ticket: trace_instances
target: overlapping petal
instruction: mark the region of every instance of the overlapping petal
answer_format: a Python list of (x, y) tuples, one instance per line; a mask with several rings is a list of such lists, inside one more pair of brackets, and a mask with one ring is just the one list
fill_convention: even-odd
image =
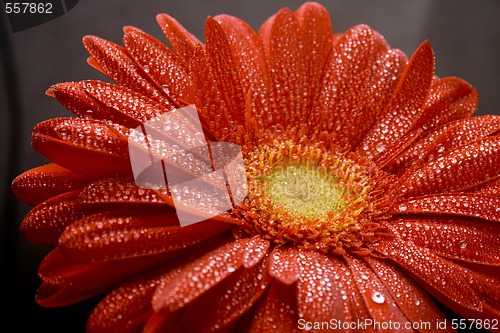
[(392, 225), (393, 229), (397, 231), (401, 238), (407, 241), (410, 241), (417, 245), (431, 250), (438, 255), (452, 259), (472, 262), (489, 265), (500, 265), (500, 254), (496, 251), (500, 245), (500, 240), (497, 236), (500, 231), (500, 226), (490, 224), (486, 226), (484, 222), (470, 219), (430, 218), (414, 218), (412, 219), (406, 219)]
[(56, 118), (39, 123), (33, 130), (32, 141), (33, 148), (52, 161), (69, 170), (92, 177), (117, 174), (132, 175), (128, 153), (127, 130), (117, 125), (112, 126), (104, 122), (88, 118)]
[(500, 144), (498, 136), (493, 136), (474, 141), (464, 146), (455, 149), (425, 164), (418, 169), (402, 177), (400, 192), (406, 197), (463, 190), (482, 184), (498, 177), (499, 173), (498, 166), (500, 162)]
[(429, 93), (434, 73), (434, 58), (433, 51), (428, 40), (420, 45), (411, 58), (408, 64), (405, 68), (391, 98), (380, 117), (363, 140), (360, 146), (362, 152), (371, 157), (383, 152), (392, 144), (414, 128), (423, 113), (424, 108), (424, 104)]
[[(444, 297), (465, 308), (478, 311), (482, 311), (482, 301), (477, 294), (469, 284), (466, 278), (466, 270), (462, 267), (440, 257), (428, 249), (418, 246), (411, 242), (406, 242), (400, 239), (396, 242), (387, 240), (382, 240), (376, 248), (380, 253), (410, 272), (419, 279), (427, 290), (437, 297)], [(456, 290), (462, 291), (458, 294)]]
[[(185, 266), (172, 280), (167, 280), (168, 283), (163, 282), (156, 291), (153, 304), (156, 311), (167, 310), (174, 311), (189, 303), (212, 288), (241, 267), (246, 253), (251, 249), (260, 246), (265, 249), (268, 245), (257, 236), (256, 237), (243, 239), (232, 242), (218, 248), (195, 261)], [(261, 256), (266, 253), (262, 250), (252, 254), (256, 256)]]
[(19, 199), (28, 204), (34, 206), (45, 201), (64, 193), (73, 191), (82, 188), (91, 181), (91, 178), (84, 177), (83, 175), (73, 172), (54, 163), (50, 163), (27, 171), (17, 177), (13, 183), (12, 190)]
[(152, 98), (161, 103), (169, 103), (167, 96), (164, 90), (153, 81), (147, 74), (148, 68), (139, 68), (123, 47), (111, 42), (95, 36), (87, 36), (83, 38), (83, 43), (87, 50), (103, 71), (115, 82)]

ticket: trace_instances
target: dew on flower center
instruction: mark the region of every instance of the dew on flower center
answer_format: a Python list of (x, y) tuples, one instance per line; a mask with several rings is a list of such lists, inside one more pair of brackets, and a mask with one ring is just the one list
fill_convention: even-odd
[(339, 184), (339, 179), (313, 166), (303, 165), (292, 165), (285, 167), (277, 167), (269, 174), (262, 179), (265, 186), (264, 194), (268, 196), (272, 201), (274, 205), (279, 205), (296, 217), (303, 216), (310, 219), (319, 218), (326, 215), (330, 212), (337, 214), (347, 204), (343, 198), (346, 191), (345, 186)]

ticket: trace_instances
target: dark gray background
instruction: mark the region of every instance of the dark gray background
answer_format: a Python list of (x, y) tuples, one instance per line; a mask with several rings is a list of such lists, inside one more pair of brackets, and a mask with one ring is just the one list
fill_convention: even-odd
[[(222, 0), (214, 1), (190, 0), (177, 1), (93, 0), (80, 0), (79, 4), (65, 15), (45, 24), (13, 34), (8, 27), (5, 14), (1, 14), (2, 19), (1, 58), (4, 65), (0, 69), (1, 142), (0, 149), (1, 212), (0, 230), (2, 246), (0, 250), (1, 266), (2, 290), (8, 294), (0, 296), (10, 310), (20, 312), (21, 322), (16, 322), (18, 330), (30, 324), (53, 331), (67, 330), (75, 324), (79, 330), (71, 329), (72, 332), (83, 330), (85, 319), (94, 303), (92, 301), (64, 309), (42, 309), (35, 305), (33, 299), (39, 282), (36, 276), (37, 267), (47, 250), (27, 243), (20, 237), (18, 230), (22, 218), (29, 208), (11, 197), (9, 187), (14, 176), (25, 170), (47, 162), (30, 148), (30, 132), (39, 121), (54, 117), (67, 116), (71, 114), (43, 93), (54, 83), (103, 77), (86, 64), (87, 54), (81, 43), (83, 35), (92, 34), (121, 43), (123, 25), (133, 25), (165, 41), (155, 19), (157, 13), (166, 12), (174, 17), (199, 38), (203, 38), (204, 22), (207, 16), (225, 13), (245, 19), (256, 31), (261, 23), (283, 6), (296, 10), (304, 1), (279, 1), (275, 0), (237, 1)], [(426, 39), (430, 40), (436, 54), (436, 73), (440, 76), (459, 76), (474, 85), (479, 92), (480, 100), (478, 114), (500, 114), (497, 101), (500, 90), (500, 26), (498, 19), (500, 12), (500, 0), (365, 0), (337, 0), (333, 1), (321, 1), (330, 13), (334, 30), (339, 33), (356, 24), (365, 23), (382, 33), (391, 46), (400, 48), (409, 55)]]

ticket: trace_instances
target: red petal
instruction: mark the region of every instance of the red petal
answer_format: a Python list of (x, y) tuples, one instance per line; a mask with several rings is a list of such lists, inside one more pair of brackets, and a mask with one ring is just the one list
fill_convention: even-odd
[(291, 248), (276, 247), (272, 252), (270, 256), (270, 276), (285, 284), (289, 285), (297, 281), (300, 275), (300, 265), (299, 261), (301, 256), (301, 251)]
[(440, 328), (444, 332), (456, 332), (450, 327), (450, 323), (446, 321), (446, 318), (433, 301), (423, 289), (419, 287), (417, 283), (400, 270), (393, 266), (391, 263), (371, 257), (367, 257), (366, 260), (371, 268), (380, 279), (389, 292), (399, 308), (410, 321), (416, 323), (421, 323), (425, 322), (431, 325), (428, 329), (425, 325), (420, 325), (418, 332), (435, 332), (437, 323), (442, 323), (446, 322), (446, 329)]
[[(330, 132), (335, 130), (334, 125), (338, 117), (344, 116), (340, 110), (341, 102), (345, 97), (348, 90), (360, 73), (366, 70), (372, 70), (378, 58), (387, 52), (388, 46), (384, 39), (377, 33), (369, 27), (364, 25), (359, 25), (347, 30), (334, 45), (330, 59), (327, 65), (326, 72), (322, 88), (321, 93), (308, 122), (313, 132), (318, 131), (316, 127), (321, 126), (320, 129)], [(371, 118), (376, 115), (370, 115)]]
[(15, 178), (12, 184), (12, 189), (15, 195), (21, 200), (29, 205), (34, 206), (44, 201), (61, 194), (80, 189), (88, 183), (90, 179), (66, 169), (54, 163), (50, 163), (27, 171)]
[[(470, 318), (471, 320), (486, 319), (490, 322), (500, 318), (500, 294), (498, 276), (500, 276), (500, 271), (499, 266), (488, 266), (461, 262), (459, 263), (464, 265), (466, 278), (469, 282), (472, 288), (480, 295), (483, 300), (483, 305), (481, 311), (478, 311), (465, 308), (447, 299), (439, 299), (443, 304), (445, 306), (464, 318)], [(499, 330), (491, 330), (495, 332)]]
[(314, 251), (308, 251), (306, 256), (308, 260), (303, 262), (301, 268), (301, 274), (297, 283), (297, 307), (299, 314), (299, 318), (303, 318), (309, 322), (326, 322), (332, 320), (337, 320), (344, 323), (349, 316), (345, 292), (343, 286), (336, 277), (338, 271), (344, 264), (334, 257), (330, 258)]
[(244, 268), (251, 268), (261, 261), (268, 252), (268, 249), (270, 245), (269, 241), (263, 239), (259, 237), (255, 237), (253, 241), (252, 246), (246, 249), (242, 260), (242, 264)]
[(500, 276), (498, 273), (499, 266), (495, 266), (497, 271), (495, 275), (487, 271), (487, 267), (483, 266), (479, 268), (476, 266), (473, 270), (469, 266), (467, 270), (468, 279), (472, 287), (485, 299), (486, 303), (491, 305), (499, 314), (500, 310)]
[(88, 80), (81, 83), (83, 89), (88, 95), (101, 102), (109, 113), (108, 119), (125, 126), (131, 128), (137, 127), (148, 120), (174, 109), (174, 105), (167, 103), (159, 103), (130, 89), (108, 83), (97, 81), (92, 81)]
[(299, 333), (294, 292), (291, 286), (287, 286), (275, 281), (273, 281), (267, 291), (261, 298), (257, 304), (256, 308), (251, 313), (250, 323), (241, 328), (242, 332), (253, 333)]
[[(250, 94), (252, 109), (251, 117), (267, 128), (269, 127), (268, 117), (272, 112), (269, 110), (275, 106), (272, 103), (272, 89), (270, 82), (262, 40), (252, 29), (247, 23), (237, 18), (227, 15), (220, 15), (215, 17), (224, 30), (230, 45), (230, 49), (235, 65), (244, 93)], [(263, 130), (259, 128), (255, 130)]]
[(243, 118), (243, 112), (245, 108), (244, 94), (237, 67), (237, 63), (230, 44), (229, 39), (222, 27), (214, 18), (209, 17), (206, 22), (205, 33), (207, 58), (208, 62), (212, 69), (216, 86), (221, 95), (222, 104), (225, 109), (225, 113), (229, 115), (232, 124), (244, 125)]
[(95, 58), (91, 56), (90, 55), (87, 59), (87, 64), (89, 65), (98, 71), (105, 75), (107, 75), (107, 74), (104, 70), (99, 64)]
[[(425, 165), (428, 161), (432, 160), (453, 150), (471, 143), (481, 138), (492, 135), (500, 131), (500, 117), (496, 116), (478, 116), (451, 122), (433, 131), (428, 135), (416, 142), (410, 147), (387, 167), (392, 172), (402, 174), (404, 171), (410, 173)], [(411, 166), (410, 170), (405, 169)]]
[(157, 214), (125, 215), (119, 213), (111, 214), (103, 213), (90, 216), (70, 225), (61, 235), (59, 241), (59, 248), (65, 255), (76, 260), (91, 260), (95, 262), (104, 260), (130, 258), (141, 256), (148, 256), (176, 251), (199, 243), (204, 240), (230, 229), (233, 225), (219, 222), (203, 222), (183, 227), (178, 226), (178, 221), (176, 215), (161, 213)]
[(124, 45), (137, 62), (143, 67), (148, 65), (149, 69), (148, 74), (176, 103), (177, 108), (182, 105), (181, 101), (191, 104), (196, 102), (194, 89), (189, 72), (177, 55), (161, 42), (138, 29), (131, 27), (125, 27)]
[(158, 23), (171, 44), (176, 52), (187, 65), (195, 55), (195, 50), (201, 43), (195, 36), (190, 33), (172, 17), (166, 14), (160, 14), (156, 16), (156, 18)]
[(231, 324), (250, 308), (262, 294), (270, 282), (270, 278), (267, 272), (268, 261), (266, 257), (256, 266), (250, 269), (241, 268), (205, 293), (188, 306), (182, 313), (183, 328), (187, 331), (192, 332), (211, 332), (215, 329), (224, 328)]
[(494, 196), (498, 194), (496, 193), (500, 193), (500, 179), (497, 179), (492, 181), (485, 184), (481, 184), (481, 185), (477, 187), (472, 189), (473, 193), (475, 194), (489, 196)]
[(142, 329), (142, 333), (164, 333), (168, 329), (168, 333), (184, 333), (184, 332), (180, 324), (179, 316), (179, 312), (173, 313), (165, 311), (160, 313), (153, 312), (150, 316)]
[(333, 129), (332, 134), (335, 142), (341, 142), (348, 150), (352, 150), (357, 147), (386, 105), (407, 62), (406, 55), (401, 51), (394, 49), (389, 49), (384, 53), (379, 55), (375, 63), (372, 67), (356, 75), (351, 84), (345, 87), (344, 97), (337, 108), (340, 108)]
[(465, 146), (456, 149), (429, 162), (419, 169), (405, 175), (401, 181), (401, 185), (400, 190), (405, 197), (417, 196), (424, 194), (441, 193), (462, 190), (475, 186), (497, 177), (499, 173), (498, 165), (500, 164), (500, 137), (496, 136), (482, 139)]
[(152, 256), (144, 256), (121, 260), (113, 260), (94, 263), (76, 261), (63, 255), (60, 250), (56, 248), (42, 262), (39, 269), (39, 275), (43, 282), (38, 292), (36, 301), (43, 306), (50, 307), (56, 307), (71, 304), (83, 300), (110, 290), (117, 287), (127, 280), (140, 274), (159, 267), (175, 255), (171, 254)]
[(160, 277), (156, 275), (141, 278), (128, 283), (115, 290), (106, 296), (94, 309), (88, 320), (86, 329), (88, 333), (99, 332), (119, 333), (136, 332), (141, 329), (146, 320), (153, 312), (151, 301), (155, 288), (160, 283)]
[(390, 145), (383, 151), (374, 158), (375, 164), (381, 169), (387, 165), (391, 163), (404, 151), (410, 147), (421, 135), (423, 131), (422, 129), (418, 129), (408, 133), (404, 136), (394, 142)]
[(104, 106), (86, 93), (83, 88), (81, 82), (64, 82), (52, 86), (50, 89), (59, 103), (78, 116), (83, 117), (103, 120), (107, 120), (111, 116)]
[[(348, 305), (348, 315), (347, 322), (356, 322), (358, 321), (363, 322), (372, 318), (365, 302), (364, 298), (361, 294), (360, 290), (357, 285), (354, 274), (352, 274), (346, 262), (338, 260), (338, 270), (334, 276), (344, 288), (344, 297)], [(354, 327), (351, 332), (375, 332), (375, 329), (368, 327)], [(348, 332), (352, 330), (347, 330)]]
[(482, 301), (470, 286), (468, 282), (465, 278), (465, 272), (463, 268), (444, 259), (435, 254), (430, 250), (418, 246), (411, 242), (407, 242), (401, 239), (382, 239), (375, 249), (413, 275), (422, 280), (423, 286), (431, 293), (436, 296), (441, 295), (454, 302), (466, 308), (474, 310), (481, 311), (482, 307)]
[(168, 309), (174, 311), (186, 305), (216, 285), (241, 267), (246, 249), (254, 246), (260, 237), (256, 237), (236, 240), (207, 253), (202, 257), (185, 266), (179, 274), (171, 281), (161, 284), (156, 291), (153, 302), (153, 306), (157, 312)]
[(379, 278), (374, 272), (361, 261), (347, 255), (345, 258), (349, 267), (354, 275), (354, 279), (372, 319), (377, 322), (399, 322), (403, 328), (407, 324), (408, 320), (398, 307), (391, 295)]
[(403, 240), (410, 241), (419, 246), (427, 248), (439, 255), (448, 258), (485, 264), (496, 265), (500, 265), (500, 253), (497, 251), (500, 247), (500, 239), (496, 236), (500, 234), (500, 226), (477, 221), (470, 219), (465, 220), (449, 219), (409, 219), (396, 223), (392, 223), (393, 229), (397, 231)]
[(132, 173), (128, 156), (128, 145), (127, 138), (122, 134), (126, 130), (120, 129), (122, 133), (106, 124), (97, 120), (78, 118), (56, 118), (39, 123), (33, 130), (32, 145), (35, 150), (61, 166), (75, 172), (88, 176), (100, 176), (112, 174), (123, 174), (128, 175)]
[(300, 25), (302, 33), (302, 43), (304, 48), (306, 70), (307, 75), (305, 77), (308, 82), (308, 88), (307, 97), (308, 103), (307, 108), (311, 108), (313, 103), (317, 100), (322, 86), (322, 80), (325, 74), (326, 64), (332, 49), (332, 30), (330, 17), (327, 11), (321, 4), (309, 2), (301, 6), (295, 13)]
[[(79, 202), (85, 205), (86, 211), (121, 211), (126, 210), (130, 212), (139, 212), (143, 211), (175, 214), (174, 205), (173, 201), (167, 190), (156, 190), (146, 189), (139, 186), (132, 180), (128, 178), (113, 177), (99, 180), (88, 185), (81, 191), (78, 197)], [(238, 218), (233, 217), (228, 213), (224, 212), (219, 215), (212, 217), (210, 221), (217, 221), (237, 225), (245, 225), (244, 221)]]
[(84, 208), (76, 199), (78, 195), (79, 191), (74, 191), (57, 196), (42, 203), (31, 210), (25, 217), (22, 223), (21, 228), (24, 237), (29, 241), (42, 245), (53, 246), (57, 245), (58, 239), (60, 235), (68, 225), (84, 217), (87, 214)]
[(500, 198), (493, 196), (470, 194), (456, 194), (432, 195), (408, 200), (399, 203), (392, 211), (393, 214), (418, 214), (433, 215), (456, 216), (470, 216), (492, 221), (500, 221)]
[[(177, 226), (173, 203), (169, 196), (160, 194), (156, 191), (141, 188), (133, 182), (119, 178), (109, 178), (91, 183), (80, 191), (76, 191), (57, 196), (42, 203), (27, 214), (21, 227), (24, 235), (27, 239), (36, 243), (52, 246), (56, 245), (61, 232), (70, 224), (88, 215), (101, 211), (121, 211), (126, 210), (132, 212), (144, 211), (153, 212), (160, 212), (173, 217)], [(238, 222), (224, 216), (218, 216), (211, 219), (227, 223), (238, 224)]]
[(346, 88), (345, 96), (339, 103), (339, 112), (338, 116), (334, 121), (333, 129), (330, 133), (332, 140), (339, 150), (345, 152), (350, 151), (357, 145), (370, 124), (369, 119), (367, 122), (365, 101), (367, 101), (367, 95), (371, 85), (371, 71), (365, 70), (356, 76), (352, 81), (350, 86)]
[(122, 85), (167, 105), (169, 104), (168, 98), (162, 88), (149, 79), (144, 69), (140, 69), (130, 57), (124, 48), (114, 43), (94, 36), (86, 36), (83, 40), (83, 44), (87, 50), (98, 63), (110, 78), (120, 85)]
[(197, 104), (201, 110), (200, 114), (202, 117), (202, 123), (207, 124), (211, 134), (215, 136), (218, 141), (233, 141), (230, 137), (233, 132), (230, 125), (229, 116), (223, 107), (220, 94), (214, 79), (214, 75), (209, 64), (207, 56), (204, 47), (199, 47), (196, 52), (196, 56), (190, 64), (191, 72), (196, 73), (193, 77), (193, 81), (198, 100)]
[(301, 123), (309, 112), (307, 108), (307, 98), (305, 98), (304, 93), (309, 91), (308, 84), (306, 80), (306, 72), (307, 68), (302, 40), (302, 33), (298, 20), (293, 13), (289, 9), (285, 8), (280, 10), (277, 14), (269, 19), (261, 28), (259, 34), (263, 41), (270, 68), (277, 105), (280, 110), (280, 115), (276, 118), (281, 124), (291, 127)]
[(432, 85), (425, 105), (424, 106), (424, 111), (416, 126), (425, 128), (429, 130), (447, 122), (471, 116), (476, 109), (478, 101), (478, 95), (476, 91), (473, 87), (463, 80), (455, 77), (449, 77), (441, 79), (435, 80)]
[(79, 195), (79, 201), (89, 206), (93, 205), (98, 207), (102, 210), (109, 210), (116, 206), (122, 209), (131, 209), (135, 208), (149, 211), (155, 208), (164, 212), (174, 212), (168, 208), (174, 206), (173, 202), (169, 195), (160, 191), (143, 188), (139, 186), (132, 180), (128, 178), (122, 178), (114, 177), (112, 178), (105, 178), (91, 183), (82, 190)]
[(387, 51), (380, 53), (378, 57), (370, 70), (372, 71), (371, 86), (365, 96), (365, 106), (363, 110), (364, 114), (359, 116), (366, 120), (366, 124), (360, 125), (362, 129), (352, 128), (360, 135), (353, 138), (355, 143), (359, 144), (368, 131), (387, 105), (396, 86), (408, 62), (407, 56), (401, 51), (397, 49), (388, 49)]
[(389, 102), (382, 114), (380, 118), (371, 129), (363, 141), (360, 146), (360, 151), (371, 157), (381, 153), (397, 140), (413, 129), (423, 112), (423, 107), (431, 85), (434, 71), (434, 60), (433, 51), (428, 41), (420, 45), (411, 58), (401, 77)]

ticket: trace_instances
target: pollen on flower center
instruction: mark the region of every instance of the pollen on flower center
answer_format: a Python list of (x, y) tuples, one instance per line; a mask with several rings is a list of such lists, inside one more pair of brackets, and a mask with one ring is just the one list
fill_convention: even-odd
[(264, 237), (278, 244), (293, 244), (298, 247), (312, 248), (326, 252), (341, 253), (346, 246), (359, 249), (364, 247), (367, 239), (366, 232), (375, 225), (370, 223), (373, 209), (370, 197), (369, 174), (364, 167), (344, 156), (336, 156), (318, 146), (304, 146), (288, 142), (274, 142), (272, 146), (261, 146), (246, 156), (249, 193), (242, 205), (233, 212), (241, 216)]
[(303, 216), (309, 219), (314, 219), (323, 217), (327, 217), (328, 213), (340, 215), (347, 202), (343, 199), (347, 189), (342, 184), (338, 184), (340, 179), (314, 166), (300, 165), (290, 165), (286, 167), (279, 166), (263, 178), (262, 182), (265, 184), (264, 194), (269, 197), (275, 206), (279, 205), (291, 213), (293, 217), (299, 218)]

